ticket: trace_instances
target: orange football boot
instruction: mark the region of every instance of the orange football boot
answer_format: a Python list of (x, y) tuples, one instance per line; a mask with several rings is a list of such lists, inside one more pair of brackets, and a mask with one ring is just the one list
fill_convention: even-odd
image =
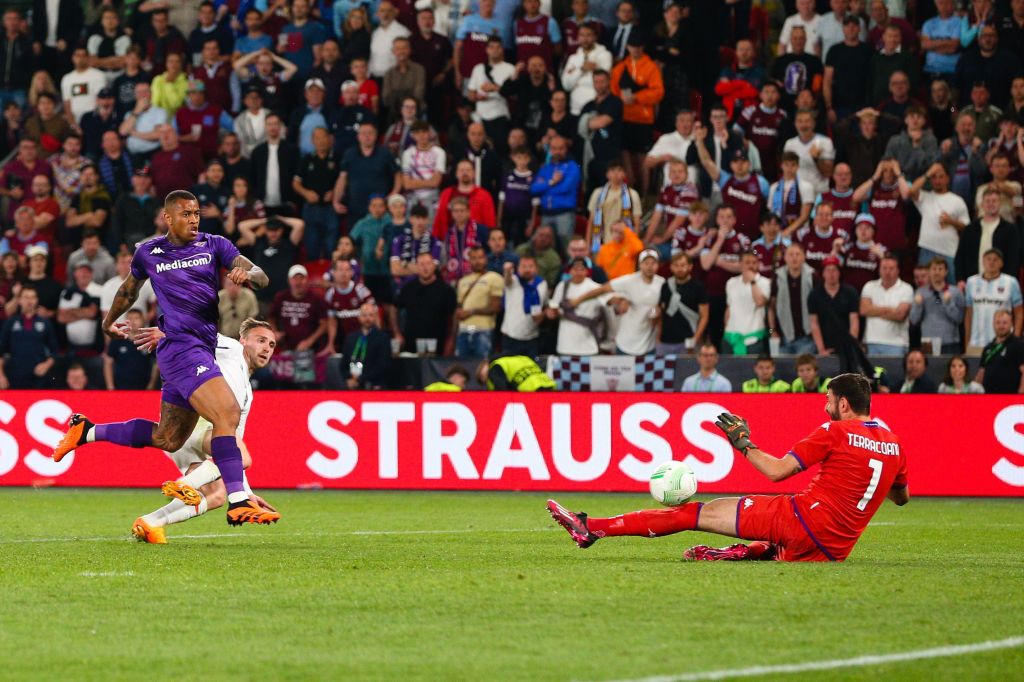
[(52, 457), (55, 462), (60, 462), (66, 455), (74, 450), (78, 447), (87, 443), (85, 439), (88, 432), (94, 425), (84, 416), (76, 413), (71, 416), (67, 430), (59, 443), (52, 453)]
[(134, 521), (132, 528), (132, 533), (138, 541), (153, 544), (167, 544), (164, 527), (151, 527), (141, 516)]
[(263, 524), (268, 525), (272, 523), (276, 523), (281, 517), (280, 513), (265, 510), (250, 499), (245, 502), (232, 507), (227, 510), (227, 524), (234, 526), (239, 526), (245, 523)]
[(177, 481), (171, 481), (163, 482), (161, 490), (164, 495), (170, 497), (180, 500), (190, 506), (196, 506), (200, 504), (202, 500), (202, 495), (190, 485)]

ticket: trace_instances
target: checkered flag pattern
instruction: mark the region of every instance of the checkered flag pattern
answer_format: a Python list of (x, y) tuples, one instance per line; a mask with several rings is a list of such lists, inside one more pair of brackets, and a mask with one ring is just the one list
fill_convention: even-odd
[(589, 392), (591, 388), (590, 383), (590, 359), (586, 356), (549, 356), (548, 363), (548, 375), (556, 382), (559, 391)]
[(674, 374), (678, 355), (668, 355), (662, 356), (646, 355), (635, 358), (635, 391), (640, 392), (672, 392), (674, 384)]

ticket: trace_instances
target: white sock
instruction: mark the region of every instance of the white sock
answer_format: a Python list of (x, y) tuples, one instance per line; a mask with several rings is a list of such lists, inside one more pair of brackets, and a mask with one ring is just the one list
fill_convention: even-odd
[(249, 493), (245, 491), (230, 493), (228, 496), (228, 503), (233, 504), (237, 502), (242, 502), (246, 501), (249, 497)]
[(197, 490), (203, 486), (216, 480), (221, 477), (221, 473), (213, 460), (207, 459), (201, 463), (192, 471), (177, 480), (188, 485)]
[(142, 518), (151, 526), (160, 527), (182, 522), (203, 514), (209, 509), (206, 498), (200, 494), (202, 498), (200, 504), (195, 506), (187, 505), (180, 500), (174, 499), (163, 507)]
[(95, 433), (96, 427), (94, 426), (87, 431), (86, 436), (86, 442), (95, 442)]

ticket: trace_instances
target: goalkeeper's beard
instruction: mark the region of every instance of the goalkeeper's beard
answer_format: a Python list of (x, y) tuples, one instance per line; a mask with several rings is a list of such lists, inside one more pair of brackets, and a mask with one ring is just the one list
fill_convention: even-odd
[(837, 408), (834, 412), (831, 407), (826, 407), (826, 411), (832, 422), (833, 421), (840, 421), (841, 417)]

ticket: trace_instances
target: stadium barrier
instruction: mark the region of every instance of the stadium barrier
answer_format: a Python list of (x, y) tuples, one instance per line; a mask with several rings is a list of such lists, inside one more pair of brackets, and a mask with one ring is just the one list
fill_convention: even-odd
[[(808, 472), (776, 485), (763, 478), (733, 450), (711, 422), (726, 409), (748, 418), (756, 444), (779, 456), (825, 420), (822, 395), (584, 394), (258, 392), (248, 420), (246, 438), (255, 458), (250, 477), (253, 487), (278, 488), (645, 491), (649, 475), (660, 462), (673, 458), (686, 462), (697, 473), (702, 493), (799, 491), (811, 480)], [(1024, 406), (1018, 396), (878, 396), (873, 399), (874, 415), (899, 435), (908, 455), (911, 494), (1018, 497), (1024, 494)], [(73, 410), (85, 410), (96, 422), (117, 421), (136, 416), (157, 417), (159, 395), (154, 392), (6, 392), (0, 398), (0, 485), (151, 487), (175, 475), (172, 465), (160, 452), (93, 444), (55, 464), (49, 456)]]

